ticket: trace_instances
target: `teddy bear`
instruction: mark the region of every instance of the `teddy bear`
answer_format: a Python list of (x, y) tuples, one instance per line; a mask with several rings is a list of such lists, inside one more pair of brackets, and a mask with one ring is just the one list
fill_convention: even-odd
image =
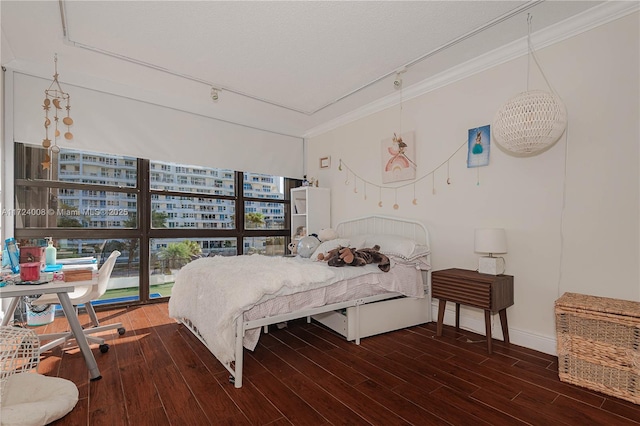
[(327, 261), (329, 266), (333, 266), (338, 267), (346, 265), (355, 266), (363, 266), (372, 263), (378, 263), (378, 268), (384, 272), (388, 272), (390, 269), (390, 261), (387, 256), (379, 252), (380, 247), (377, 245), (371, 248), (358, 249), (347, 247), (342, 247), (340, 246), (330, 251), (326, 254), (322, 253), (318, 254), (318, 260)]
[(318, 232), (317, 237), (321, 242), (324, 242), (336, 239), (340, 236), (338, 234), (334, 229), (330, 228), (325, 228), (323, 229), (322, 229)]

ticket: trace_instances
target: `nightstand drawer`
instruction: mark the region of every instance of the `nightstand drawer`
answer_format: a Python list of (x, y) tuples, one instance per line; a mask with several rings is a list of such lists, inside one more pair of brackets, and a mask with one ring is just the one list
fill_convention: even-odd
[(463, 282), (445, 277), (432, 278), (432, 295), (433, 297), (467, 305), (475, 306), (484, 309), (491, 309), (491, 286), (490, 284), (467, 281)]
[(493, 275), (483, 274), (473, 271), (456, 268), (432, 272), (432, 297), (496, 312), (514, 304), (513, 276), (505, 275)]

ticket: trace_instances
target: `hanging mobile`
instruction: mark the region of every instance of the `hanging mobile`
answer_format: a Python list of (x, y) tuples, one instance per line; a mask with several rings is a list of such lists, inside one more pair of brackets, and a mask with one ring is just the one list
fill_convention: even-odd
[[(61, 102), (65, 103), (66, 116), (62, 119), (62, 123), (67, 126), (64, 136), (67, 140), (73, 139), (73, 135), (70, 130), (70, 126), (73, 124), (73, 120), (70, 116), (70, 95), (62, 90), (58, 80), (57, 61), (57, 53), (54, 56), (54, 71), (53, 80), (48, 89), (45, 90), (45, 98), (43, 102), (43, 108), (45, 111), (45, 119), (44, 123), (45, 131), (45, 137), (42, 142), (42, 146), (48, 150), (45, 159), (41, 164), (44, 169), (50, 169), (51, 163), (51, 154), (56, 154), (60, 152), (57, 140), (61, 133), (58, 127), (60, 119), (59, 113), (63, 108)], [(49, 138), (49, 128), (52, 122), (48, 112), (52, 110), (53, 118), (54, 130), (52, 139)]]

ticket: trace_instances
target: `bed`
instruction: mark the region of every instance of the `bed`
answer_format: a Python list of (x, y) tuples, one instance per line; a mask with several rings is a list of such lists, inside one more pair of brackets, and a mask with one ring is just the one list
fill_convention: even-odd
[[(316, 321), (358, 344), (362, 338), (424, 323), (431, 321), (431, 277), (429, 237), (426, 228), (416, 221), (381, 216), (371, 216), (347, 221), (337, 224), (338, 239), (322, 243), (310, 259), (295, 257), (269, 257), (260, 255), (202, 258), (187, 264), (177, 275), (169, 303), (169, 315), (186, 326), (216, 357), (227, 369), (236, 388), (242, 388), (243, 354), (245, 349), (254, 350), (261, 332), (268, 332), (268, 326), (300, 318)], [(391, 261), (391, 270), (382, 272), (376, 263), (360, 267), (329, 267), (326, 262), (316, 261), (316, 254), (341, 245), (356, 247), (372, 247), (375, 243)]]

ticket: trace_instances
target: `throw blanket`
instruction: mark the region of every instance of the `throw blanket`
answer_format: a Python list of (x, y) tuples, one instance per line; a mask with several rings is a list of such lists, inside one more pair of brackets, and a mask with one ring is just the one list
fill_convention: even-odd
[(286, 295), (322, 286), (334, 280), (335, 272), (324, 264), (314, 263), (307, 259), (278, 257), (268, 257), (259, 255), (224, 257), (220, 256), (198, 259), (183, 267), (177, 275), (169, 303), (169, 316), (176, 319), (188, 318), (198, 330), (213, 354), (223, 363), (228, 363), (234, 360), (235, 331), (235, 321), (244, 312), (257, 304), (280, 295)]

